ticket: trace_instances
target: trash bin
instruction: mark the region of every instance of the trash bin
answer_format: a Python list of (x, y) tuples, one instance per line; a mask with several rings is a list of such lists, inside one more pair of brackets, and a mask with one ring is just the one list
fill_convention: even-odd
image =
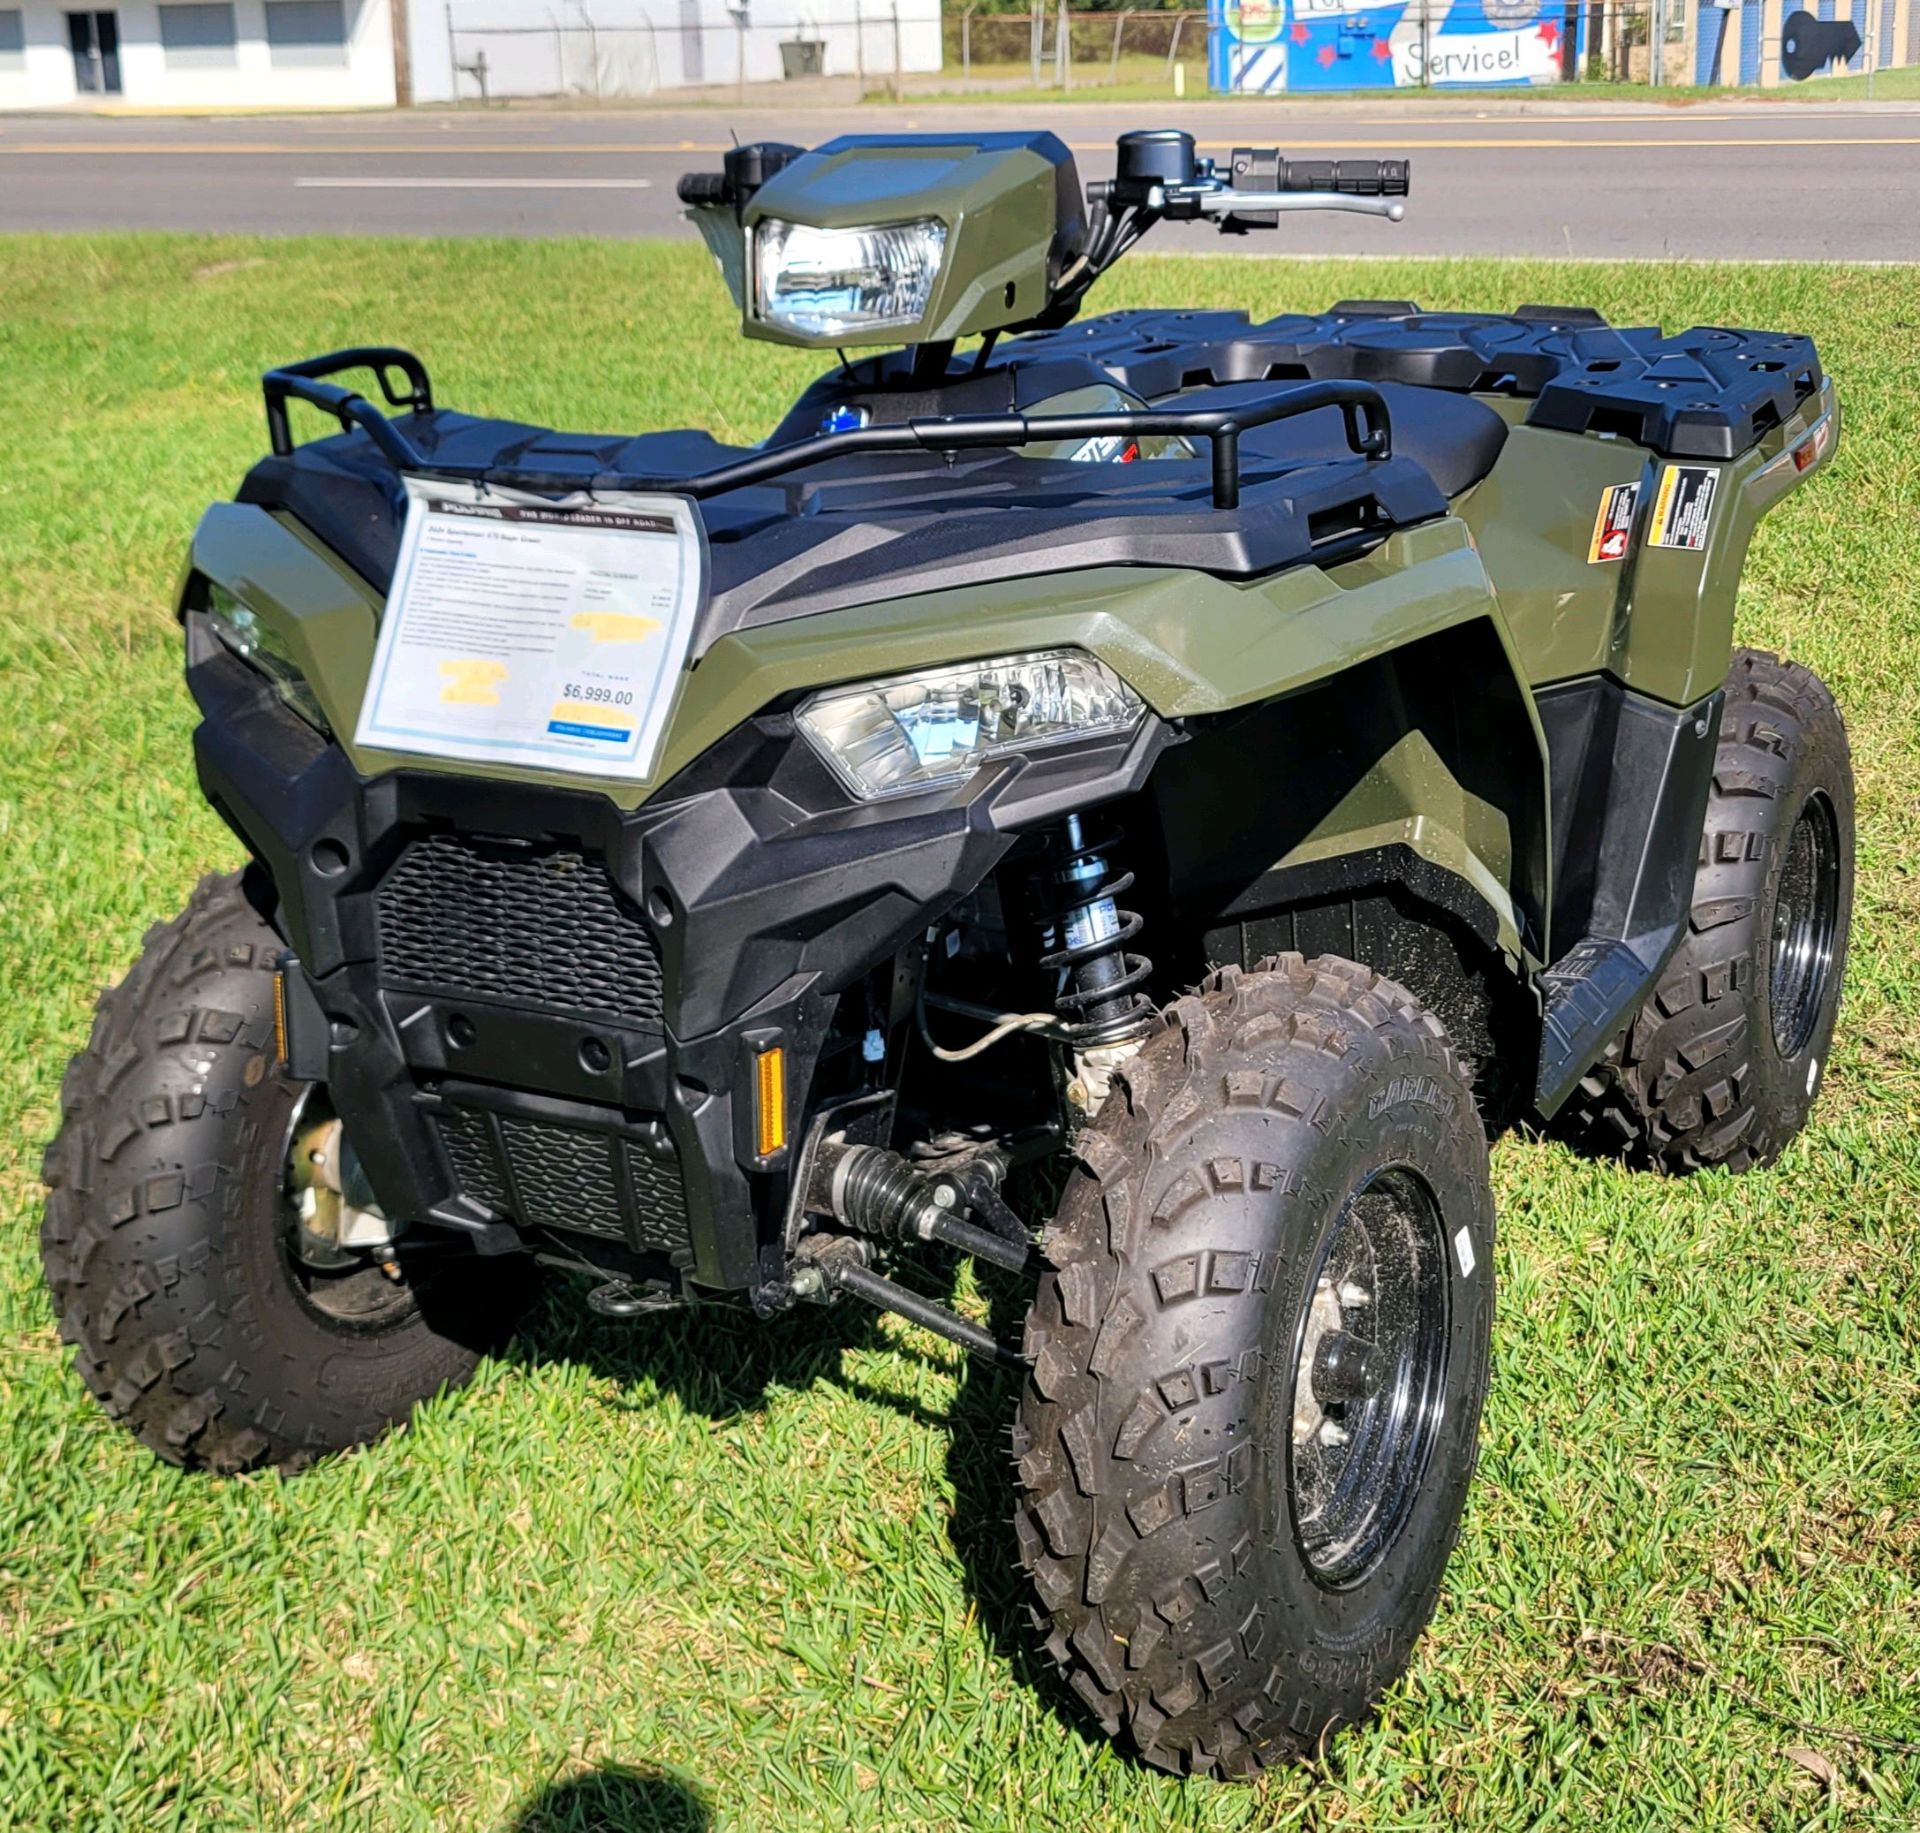
[(820, 39), (795, 39), (780, 42), (784, 78), (788, 80), (806, 77), (816, 77), (823, 74), (825, 41)]

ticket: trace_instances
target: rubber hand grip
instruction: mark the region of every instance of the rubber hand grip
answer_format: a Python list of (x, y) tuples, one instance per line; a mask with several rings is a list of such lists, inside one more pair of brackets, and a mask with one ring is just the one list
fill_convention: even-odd
[(682, 175), (677, 184), (677, 195), (681, 203), (694, 207), (714, 207), (732, 203), (732, 190), (724, 173), (695, 172)]
[(1300, 192), (1327, 192), (1346, 195), (1392, 197), (1409, 195), (1410, 161), (1390, 159), (1284, 160), (1277, 189)]

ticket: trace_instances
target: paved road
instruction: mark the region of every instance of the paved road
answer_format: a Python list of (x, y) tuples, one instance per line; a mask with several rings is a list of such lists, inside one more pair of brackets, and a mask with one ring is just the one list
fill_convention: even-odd
[[(1732, 103), (1692, 108), (1429, 101), (1407, 103), (1103, 106), (1041, 111), (984, 105), (877, 107), (825, 112), (748, 105), (585, 113), (514, 111), (195, 119), (20, 116), (0, 120), (0, 230), (142, 227), (230, 231), (544, 235), (678, 235), (686, 233), (672, 190), (681, 171), (714, 163), (730, 132), (812, 143), (852, 125), (867, 131), (1052, 125), (1077, 150), (1084, 177), (1104, 175), (1114, 134), (1127, 126), (1183, 124), (1211, 151), (1248, 141), (1305, 151), (1410, 154), (1416, 163), (1412, 209), (1399, 228), (1361, 218), (1298, 218), (1278, 234), (1228, 246), (1272, 252), (1920, 261), (1920, 106)], [(1155, 245), (1196, 244), (1205, 231), (1160, 232)]]

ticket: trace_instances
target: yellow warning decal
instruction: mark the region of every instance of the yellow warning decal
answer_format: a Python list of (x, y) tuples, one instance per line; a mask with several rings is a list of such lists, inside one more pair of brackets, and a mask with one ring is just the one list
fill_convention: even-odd
[(1713, 466), (1668, 464), (1663, 471), (1650, 522), (1647, 540), (1652, 547), (1698, 550), (1706, 547), (1716, 491), (1718, 472)]

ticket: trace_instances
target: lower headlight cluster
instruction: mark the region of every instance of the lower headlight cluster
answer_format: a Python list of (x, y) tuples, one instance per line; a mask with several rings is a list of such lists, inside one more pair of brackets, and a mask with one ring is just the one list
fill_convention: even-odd
[(801, 731), (856, 797), (872, 799), (960, 782), (997, 755), (1081, 738), (1124, 732), (1139, 724), (1145, 709), (1138, 695), (1105, 664), (1080, 650), (1057, 650), (1009, 656), (831, 690), (808, 699), (796, 716)]
[(252, 608), (222, 586), (209, 582), (205, 606), (211, 627), (224, 646), (266, 678), (279, 699), (324, 734), (331, 729), (313, 689), (280, 634), (262, 620)]

